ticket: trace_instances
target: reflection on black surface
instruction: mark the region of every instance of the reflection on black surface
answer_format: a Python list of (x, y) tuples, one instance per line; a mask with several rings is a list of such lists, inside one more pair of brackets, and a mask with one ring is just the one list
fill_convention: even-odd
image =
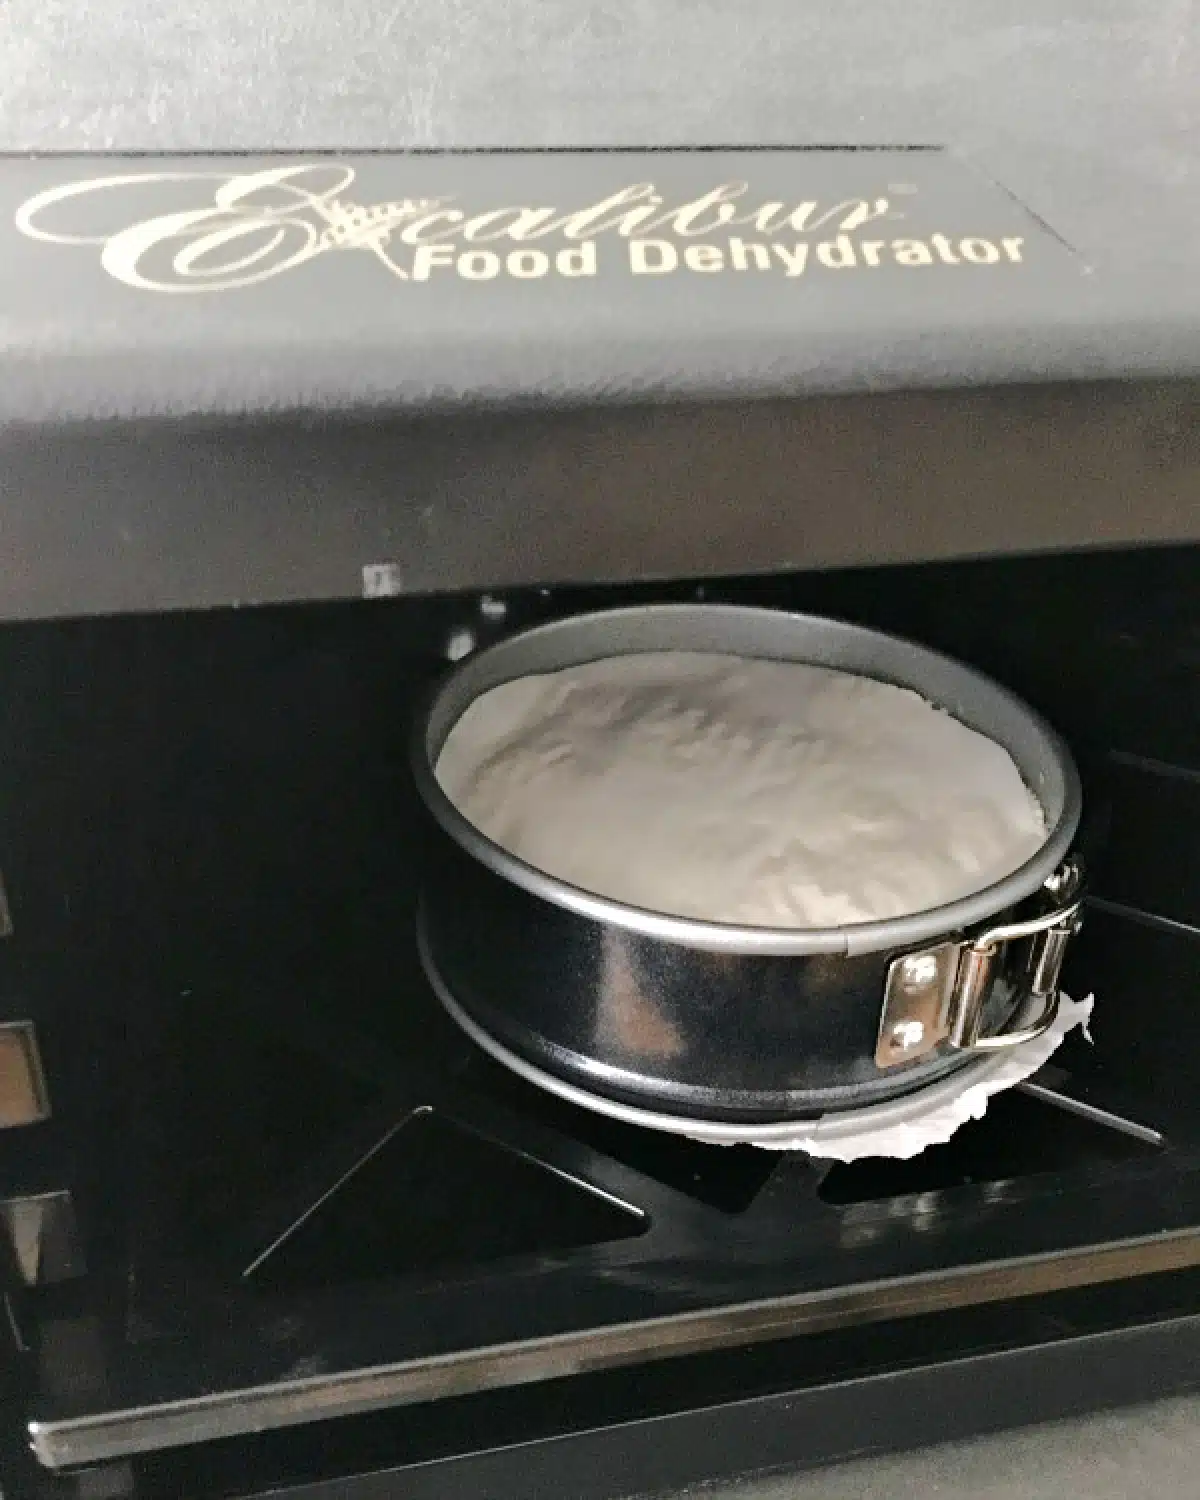
[(339, 1284), (403, 1273), (485, 1263), (524, 1253), (546, 1253), (633, 1236), (645, 1227), (642, 1216), (431, 1111), (421, 1111), (402, 1125), (253, 1271), (253, 1285), (270, 1291)]
[(1158, 1155), (1161, 1148), (1072, 1115), (1017, 1091), (993, 1098), (984, 1118), (966, 1124), (946, 1144), (930, 1147), (908, 1160), (873, 1158), (833, 1166), (821, 1182), (818, 1195), (829, 1204), (844, 1205), (962, 1187), (979, 1183), (995, 1183), (1097, 1164), (1119, 1163)]
[(705, 1205), (729, 1214), (741, 1213), (752, 1204), (778, 1164), (779, 1154), (747, 1145), (732, 1146), (708, 1145), (676, 1135), (647, 1130), (576, 1106), (540, 1090), (509, 1073), (481, 1053), (474, 1053), (468, 1065), (466, 1079), (518, 1110), (531, 1111), (565, 1135)]

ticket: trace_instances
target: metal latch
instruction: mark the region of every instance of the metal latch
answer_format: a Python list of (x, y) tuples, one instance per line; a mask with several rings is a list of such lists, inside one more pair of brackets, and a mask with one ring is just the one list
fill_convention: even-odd
[(31, 1020), (0, 1023), (0, 1130), (37, 1123), (49, 1117), (50, 1105), (36, 1030)]
[(58, 1190), (0, 1199), (0, 1227), (7, 1235), (18, 1275), (27, 1287), (59, 1282), (82, 1275), (86, 1269), (79, 1228), (70, 1191)]
[[(897, 957), (889, 966), (875, 1060), (878, 1067), (887, 1068), (918, 1059), (945, 1043), (955, 1050), (978, 1052), (1013, 1047), (1043, 1034), (1056, 1021), (1059, 1004), (1059, 979), (1067, 944), (1081, 924), (1083, 873), (1081, 863), (1071, 858), (1045, 882), (1044, 890), (1055, 903), (1053, 910), (1028, 919), (993, 927), (973, 938), (942, 943)], [(997, 979), (1007, 964), (1011, 946), (1026, 941), (1030, 942), (1022, 970), (1014, 985), (1018, 999), (1012, 1015), (1021, 1022), (1012, 1028), (984, 1034), (985, 1008)], [(1027, 1018), (1030, 1004), (1042, 1002), (1034, 1019)]]

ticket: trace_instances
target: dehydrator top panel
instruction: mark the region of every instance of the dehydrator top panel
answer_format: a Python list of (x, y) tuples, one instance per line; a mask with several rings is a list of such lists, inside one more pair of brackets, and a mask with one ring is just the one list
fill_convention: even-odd
[(695, 7), (451, 6), (207, 9), (203, 17), (13, 1), (0, 23), (0, 619), (807, 567), (1200, 537), (1194, 385), (1200, 366), (1197, 46), (1186, 6), (993, 3), (965, 15), (944, 0), (835, 9), (771, 1), (740, 12)]

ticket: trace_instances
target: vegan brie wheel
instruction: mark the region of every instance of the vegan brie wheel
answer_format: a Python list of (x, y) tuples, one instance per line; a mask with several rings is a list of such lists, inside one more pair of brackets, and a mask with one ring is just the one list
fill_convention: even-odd
[(436, 764), (437, 780), (452, 803), (481, 832), (526, 863), (581, 889), (642, 909), (726, 924), (795, 929), (830, 927), (896, 917), (941, 906), (988, 886), (1027, 862), (1046, 841), (1045, 815), (1005, 749), (911, 691), (861, 676), (799, 663), (703, 653), (655, 652), (617, 656), (501, 684), (472, 703), (450, 731)]

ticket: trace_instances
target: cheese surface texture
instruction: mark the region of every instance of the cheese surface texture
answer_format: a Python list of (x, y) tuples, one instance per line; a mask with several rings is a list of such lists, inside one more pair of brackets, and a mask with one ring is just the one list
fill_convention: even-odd
[(453, 727), (437, 760), (436, 776), (447, 797), (472, 824), (521, 860), (582, 889), (654, 912), (740, 925), (794, 929), (839, 926), (924, 911), (978, 891), (1023, 865), (1046, 841), (1045, 815), (1006, 750), (907, 689), (827, 668), (714, 654), (663, 652), (613, 657), (503, 684), (476, 699)]

